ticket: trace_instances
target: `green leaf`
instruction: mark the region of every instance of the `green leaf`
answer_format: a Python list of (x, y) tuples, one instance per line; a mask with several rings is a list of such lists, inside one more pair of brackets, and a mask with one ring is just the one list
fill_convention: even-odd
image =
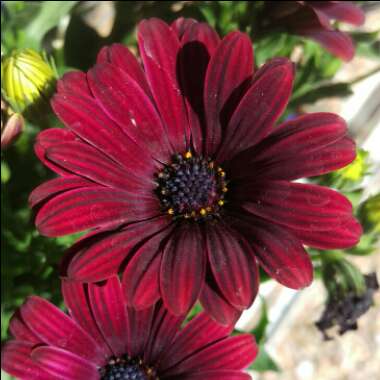
[(28, 47), (40, 48), (41, 42), (46, 33), (51, 29), (56, 26), (57, 26), (61, 19), (72, 10), (72, 8), (76, 5), (78, 1), (47, 1), (43, 2), (39, 12), (35, 18), (29, 23), (25, 29), (26, 36), (27, 42), (33, 45)]
[(5, 161), (2, 161), (1, 164), (1, 183), (7, 183), (9, 181), (11, 174), (9, 167)]
[(259, 345), (259, 353), (254, 362), (251, 366), (250, 369), (251, 369), (258, 372), (263, 372), (270, 371), (279, 372), (280, 370), (277, 364), (276, 363), (266, 350), (263, 345)]

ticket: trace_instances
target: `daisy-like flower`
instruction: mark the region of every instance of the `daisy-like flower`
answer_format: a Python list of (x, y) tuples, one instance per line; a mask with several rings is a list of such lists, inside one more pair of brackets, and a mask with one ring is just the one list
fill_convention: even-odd
[(334, 20), (358, 26), (362, 25), (365, 19), (364, 12), (357, 6), (351, 2), (347, 1), (285, 1), (279, 2), (275, 1), (265, 2), (267, 8), (266, 13), (272, 20), (274, 26), (285, 26), (290, 32), (313, 39), (320, 44), (331, 53), (344, 60), (348, 61), (352, 59), (355, 53), (355, 48), (351, 37), (346, 33), (334, 28), (330, 23)]
[(2, 348), (2, 369), (19, 379), (36, 380), (63, 379), (68, 380), (114, 380), (166, 380), (249, 380), (251, 376), (241, 371), (253, 361), (257, 353), (257, 347), (251, 334), (229, 337), (232, 327), (224, 327), (214, 322), (204, 313), (199, 314), (182, 328), (183, 317), (174, 317), (159, 303), (140, 312), (126, 306), (120, 280), (115, 276), (100, 284), (82, 285), (76, 282), (63, 281), (62, 288), (64, 299), (69, 311), (69, 316), (44, 299), (33, 296), (29, 298), (14, 315), (10, 322), (10, 331), (14, 338)]
[(60, 176), (35, 189), (30, 198), (31, 205), (38, 207), (36, 226), (45, 236), (60, 236), (84, 230), (91, 231), (66, 254), (63, 265), (64, 275), (82, 282), (101, 281), (117, 273), (123, 273), (127, 303), (138, 309), (149, 307), (160, 298), (174, 315), (185, 314), (198, 299), (206, 311), (221, 324), (233, 323), (243, 310), (252, 304), (258, 289), (257, 262), (275, 279), (286, 286), (297, 289), (307, 286), (312, 280), (314, 269), (302, 244), (320, 248), (341, 248), (356, 245), (362, 229), (353, 216), (350, 202), (336, 191), (314, 185), (290, 182), (298, 178), (318, 175), (343, 167), (355, 158), (355, 145), (347, 135), (345, 122), (337, 115), (326, 113), (305, 115), (274, 127), (290, 97), (294, 72), (293, 64), (287, 59), (273, 59), (253, 74), (253, 55), (251, 42), (244, 33), (234, 32), (221, 39), (207, 24), (179, 18), (171, 27), (157, 19), (141, 21), (138, 30), (138, 40), (143, 69), (127, 48), (117, 44), (105, 48), (100, 52), (97, 64), (86, 74), (79, 72), (67, 74), (58, 84), (58, 91), (52, 102), (54, 110), (67, 128), (44, 130), (38, 137), (36, 151), (41, 160)]

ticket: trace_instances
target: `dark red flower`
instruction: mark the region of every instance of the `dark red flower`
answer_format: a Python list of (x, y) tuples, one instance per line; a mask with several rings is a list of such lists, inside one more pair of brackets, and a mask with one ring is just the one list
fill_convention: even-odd
[(176, 317), (169, 313), (160, 303), (141, 311), (127, 307), (119, 279), (115, 276), (100, 284), (82, 285), (76, 282), (63, 281), (62, 288), (64, 299), (69, 312), (69, 316), (44, 299), (32, 295), (13, 316), (10, 323), (10, 331), (14, 338), (6, 344), (2, 351), (2, 369), (19, 379), (36, 380), (60, 379), (71, 380), (119, 379), (130, 380), (204, 380), (249, 380), (250, 376), (242, 372), (254, 359), (257, 353), (257, 347), (251, 334), (229, 337), (232, 327), (224, 327), (214, 322), (203, 312), (181, 328), (184, 317)]
[(234, 323), (243, 309), (251, 305), (257, 293), (258, 281), (257, 261), (274, 279), (291, 288), (303, 288), (312, 282), (313, 269), (303, 244), (321, 248), (342, 248), (356, 245), (362, 229), (353, 216), (350, 202), (336, 191), (314, 185), (290, 182), (298, 178), (323, 174), (347, 165), (355, 156), (355, 145), (347, 135), (345, 122), (337, 115), (326, 113), (305, 115), (273, 128), (290, 98), (294, 72), (293, 64), (285, 58), (272, 59), (253, 75), (253, 54), (250, 39), (240, 32), (229, 33), (222, 41), (208, 25), (191, 20), (178, 19), (171, 27), (156, 18), (140, 22), (138, 33), (139, 46), (144, 70), (127, 48), (117, 44), (101, 50), (97, 64), (86, 74), (79, 72), (65, 74), (51, 105), (67, 128), (45, 130), (39, 136), (35, 149), (40, 159), (60, 176), (38, 187), (30, 196), (30, 205), (39, 207), (36, 222), (41, 233), (48, 236), (59, 236), (90, 229), (90, 234), (75, 245), (65, 257), (63, 274), (78, 281), (98, 282), (122, 271), (128, 304), (139, 309), (149, 307), (161, 297), (168, 309), (176, 315), (186, 313), (198, 298), (206, 311), (222, 324)]
[(331, 24), (332, 20), (348, 23), (359, 26), (363, 23), (365, 18), (364, 13), (360, 8), (351, 2), (347, 1), (271, 1), (265, 3), (267, 7), (267, 15), (272, 19), (273, 25), (279, 26), (280, 25), (284, 26), (292, 33), (311, 38), (322, 45), (326, 49), (333, 54), (342, 59), (348, 61), (352, 59), (355, 53), (355, 48), (352, 40), (349, 35), (334, 28)]

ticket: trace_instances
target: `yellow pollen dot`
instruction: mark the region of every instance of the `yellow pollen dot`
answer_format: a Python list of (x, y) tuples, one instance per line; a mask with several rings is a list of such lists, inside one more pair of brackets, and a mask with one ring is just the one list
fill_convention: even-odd
[(219, 171), (218, 175), (219, 173), (219, 176), (224, 177), (225, 176), (225, 172), (223, 171)]
[(223, 169), (220, 167), (218, 167), (217, 170), (219, 172), (221, 172)]
[(207, 213), (206, 209), (202, 208), (201, 208), (199, 212), (201, 214), (199, 215), (205, 216)]
[(161, 190), (161, 194), (164, 195), (167, 193), (166, 190), (162, 189), (164, 190)]
[(222, 190), (222, 192), (227, 192), (228, 190), (228, 188), (227, 187), (223, 187)]
[(224, 200), (219, 200), (218, 203), (219, 206), (223, 206), (224, 204)]
[(184, 154), (184, 158), (188, 159), (192, 158), (192, 153), (189, 151)]
[(167, 212), (169, 215), (173, 215), (174, 213), (174, 209), (173, 208), (169, 208), (167, 211)]

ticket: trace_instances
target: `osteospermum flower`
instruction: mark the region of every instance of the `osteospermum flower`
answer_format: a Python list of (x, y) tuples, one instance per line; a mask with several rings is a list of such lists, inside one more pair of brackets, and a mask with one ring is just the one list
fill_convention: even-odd
[(160, 303), (142, 311), (137, 311), (127, 307), (118, 277), (112, 277), (107, 282), (96, 285), (85, 285), (63, 280), (62, 287), (64, 299), (69, 311), (69, 316), (42, 298), (33, 296), (28, 299), (15, 314), (10, 321), (10, 331), (14, 338), (2, 348), (2, 369), (19, 379), (36, 380), (58, 379), (75, 380), (116, 379), (127, 380), (204, 380), (249, 380), (250, 376), (242, 372), (254, 359), (257, 353), (257, 347), (251, 334), (229, 337), (232, 327), (223, 327), (215, 323), (202, 312), (181, 328), (184, 317), (174, 317)]
[(205, 310), (221, 323), (227, 324), (235, 321), (243, 310), (251, 305), (257, 293), (258, 281), (257, 261), (275, 280), (291, 288), (302, 288), (312, 281), (312, 264), (302, 244), (323, 248), (341, 248), (355, 245), (361, 233), (361, 227), (353, 217), (350, 202), (337, 192), (320, 186), (290, 182), (298, 178), (319, 175), (344, 166), (355, 158), (355, 145), (347, 135), (345, 122), (337, 115), (326, 113), (305, 115), (274, 127), (290, 97), (294, 72), (293, 64), (287, 59), (273, 59), (253, 74), (253, 56), (251, 42), (245, 34), (238, 32), (229, 33), (222, 41), (209, 25), (179, 18), (171, 27), (157, 19), (141, 21), (138, 30), (138, 39), (143, 68), (127, 48), (117, 44), (105, 48), (100, 52), (97, 64), (86, 74), (79, 72), (67, 74), (58, 84), (58, 92), (52, 102), (54, 110), (67, 128), (44, 130), (38, 137), (36, 151), (41, 160), (60, 176), (36, 188), (30, 198), (31, 206), (39, 206), (35, 225), (46, 236), (59, 236), (85, 230), (92, 231), (70, 250), (63, 263), (64, 275), (85, 282), (97, 282), (122, 271), (128, 303), (139, 309), (148, 307), (162, 297), (167, 308), (177, 315), (186, 313), (198, 298)]
[(267, 9), (266, 13), (272, 20), (274, 26), (284, 26), (291, 32), (312, 39), (320, 44), (331, 53), (344, 60), (348, 61), (352, 59), (355, 53), (355, 48), (351, 37), (347, 34), (333, 27), (330, 23), (334, 20), (358, 26), (362, 25), (365, 19), (364, 12), (357, 6), (351, 2), (347, 1), (287, 1), (279, 2), (275, 1), (265, 2)]

